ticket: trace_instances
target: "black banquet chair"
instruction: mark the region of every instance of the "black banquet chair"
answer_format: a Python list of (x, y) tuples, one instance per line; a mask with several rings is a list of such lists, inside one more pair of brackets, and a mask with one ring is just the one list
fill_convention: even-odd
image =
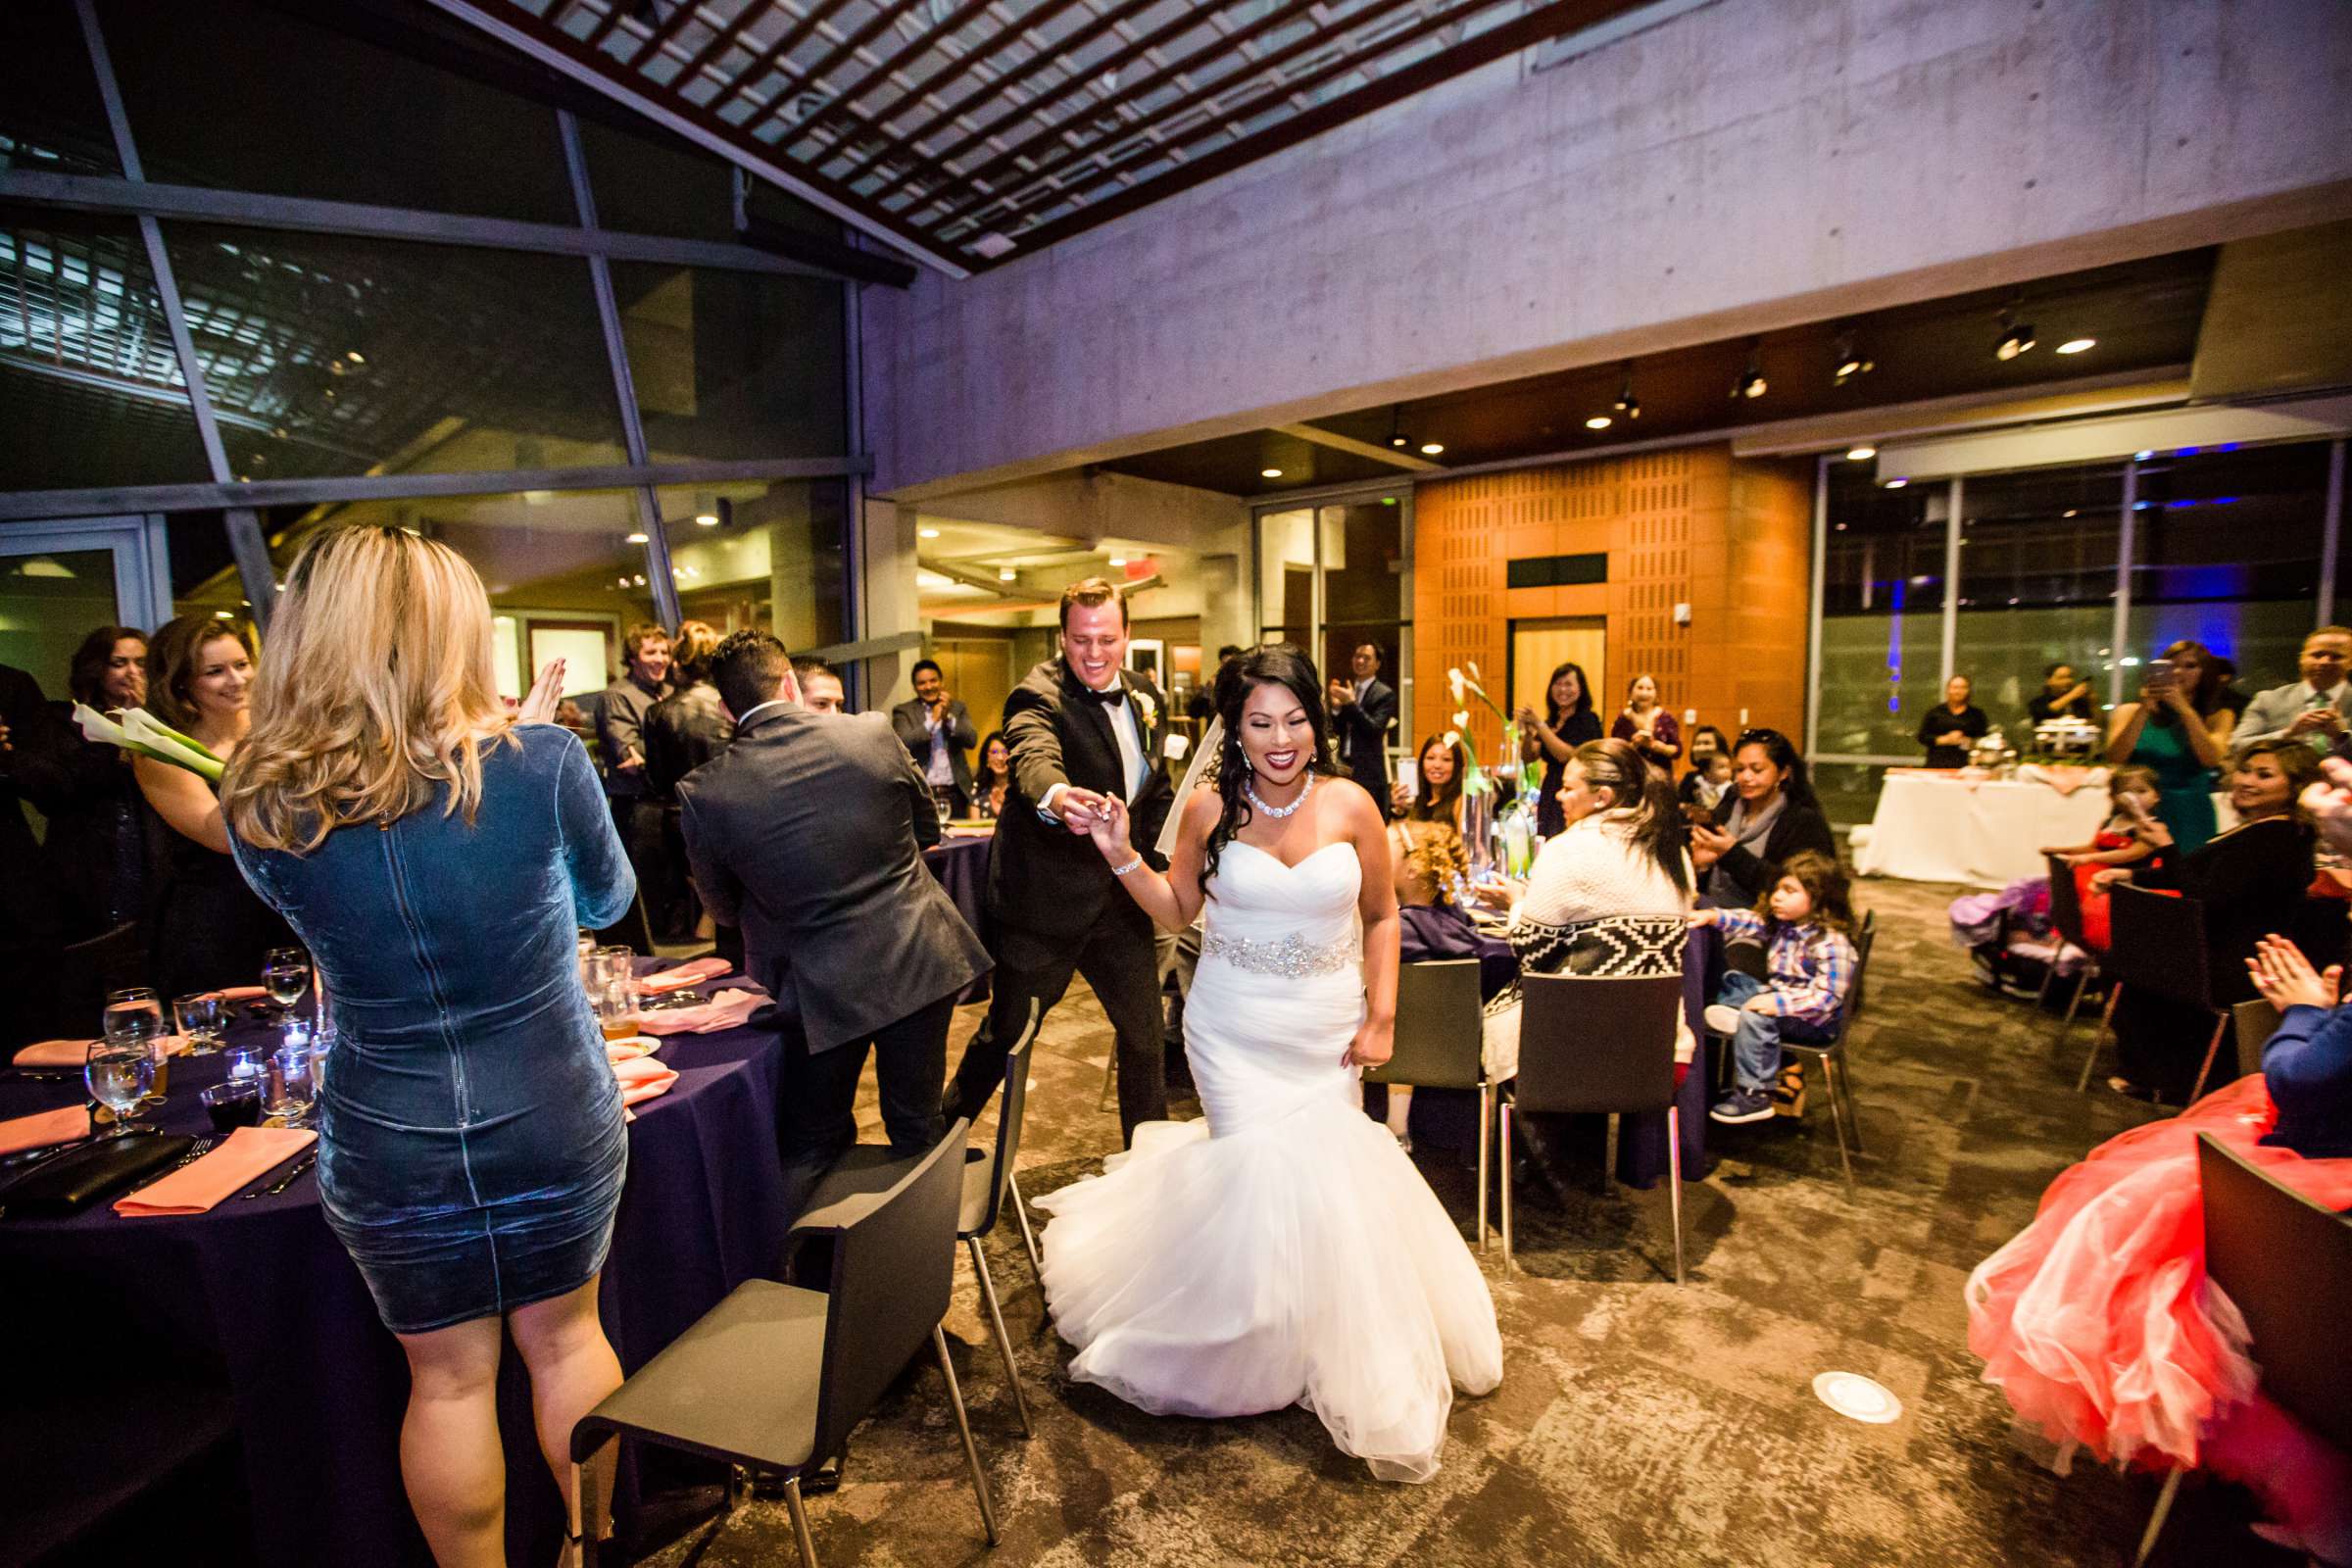
[[(2067, 1007), (2054, 1038), (2054, 1044), (2062, 1044), (2074, 1022), (2089, 983), (2103, 974), (2104, 956), (2089, 944), (2085, 936), (2078, 886), (2071, 868), (2055, 856), (2047, 858), (2050, 915), (2063, 943), (2082, 956), (2082, 961)], [(2063, 946), (2046, 966), (2039, 1001), (2045, 1003), (2058, 975), (2058, 958), (2063, 956)]]
[[(823, 1231), (831, 1241), (831, 1277), (823, 1293), (760, 1279), (747, 1280), (575, 1425), (569, 1442), (579, 1521), (599, 1516), (590, 1459), (612, 1439), (626, 1437), (780, 1474), (804, 1568), (817, 1568), (801, 1487), (802, 1477), (842, 1448), (850, 1432), (929, 1340), (943, 1375), (990, 1546), (999, 1542), (994, 1510), (941, 1325), (950, 1302), (968, 1121), (957, 1120), (942, 1141), (884, 1191), (839, 1210)], [(598, 1559), (595, 1531), (582, 1531), (583, 1561), (593, 1568)], [(813, 1228), (805, 1221), (793, 1231), (796, 1240)]]
[(2111, 947), (2102, 970), (2111, 983), (2099, 1034), (2095, 1035), (2078, 1082), (2078, 1093), (2087, 1091), (2103, 1038), (2111, 1029), (2119, 999), (2126, 988), (2143, 991), (2178, 1004), (2211, 1020), (2213, 1028), (2188, 1102), (2201, 1098), (2231, 1015), (2215, 1004), (2201, 902), (2118, 882), (2110, 888)]
[[(2344, 1353), (2341, 1321), (2343, 1303), (2352, 1299), (2352, 1218), (2335, 1213), (2268, 1176), (2207, 1134), (2199, 1133), (2197, 1151), (2208, 1278), (2242, 1313), (2249, 1336), (2248, 1353), (2260, 1368), (2260, 1393), (2340, 1450), (2352, 1451), (2352, 1357)], [(2144, 1564), (2168, 1515), (2183, 1472), (2177, 1469), (2169, 1474), (2133, 1560)]]
[(1479, 1095), (1477, 1230), (1479, 1250), (1488, 1250), (1489, 1156), (1495, 1090), (1483, 1065), (1483, 1009), (1480, 960), (1471, 958), (1409, 962), (1399, 965), (1393, 1055), (1387, 1062), (1364, 1071), (1364, 1082), (1451, 1089), (1476, 1089)]
[[(1665, 1111), (1668, 1117), (1669, 1190), (1678, 1287), (1684, 1280), (1679, 1109), (1674, 1077), (1677, 1026), (1684, 1006), (1680, 975), (1637, 978), (1596, 977), (1571, 974), (1523, 975), (1522, 1044), (1517, 1077), (1501, 1105), (1498, 1136), (1504, 1272), (1515, 1273), (1511, 1123), (1514, 1112), (1622, 1113)], [(1609, 1164), (1604, 1148), (1602, 1183), (1606, 1190)]]

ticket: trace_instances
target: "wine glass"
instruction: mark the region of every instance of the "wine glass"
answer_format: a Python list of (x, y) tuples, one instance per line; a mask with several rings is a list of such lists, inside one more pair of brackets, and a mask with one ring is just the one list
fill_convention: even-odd
[(135, 1130), (129, 1119), (146, 1096), (153, 1082), (155, 1064), (145, 1041), (121, 1043), (111, 1038), (91, 1044), (85, 1061), (85, 1081), (92, 1097), (114, 1113), (114, 1126), (108, 1137), (126, 1136)]
[(110, 991), (102, 1016), (102, 1037), (111, 1045), (138, 1048), (147, 1054), (153, 1067), (143, 1097), (145, 1103), (162, 1104), (168, 1090), (168, 1068), (164, 1039), (167, 1031), (162, 1004), (155, 992), (142, 986)]
[(269, 950), (260, 975), (279, 1017), (288, 1017), (312, 982), (308, 956), (302, 949), (289, 947)]
[(174, 1000), (173, 1009), (179, 1032), (187, 1041), (191, 1054), (211, 1054), (220, 1048), (225, 1018), (225, 1003), (217, 992), (200, 992)]

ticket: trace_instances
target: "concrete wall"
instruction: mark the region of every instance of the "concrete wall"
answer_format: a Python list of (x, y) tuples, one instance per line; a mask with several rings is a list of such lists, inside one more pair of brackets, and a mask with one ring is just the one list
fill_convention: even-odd
[(907, 498), (1043, 472), (1169, 444), (2352, 215), (2352, 6), (2341, 0), (1723, 0), (1537, 74), (1510, 59), (979, 278), (864, 290), (864, 390), (880, 491)]

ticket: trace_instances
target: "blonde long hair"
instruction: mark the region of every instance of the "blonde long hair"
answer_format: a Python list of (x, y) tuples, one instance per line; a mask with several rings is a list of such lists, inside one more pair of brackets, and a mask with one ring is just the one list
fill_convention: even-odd
[(492, 743), (514, 744), (513, 721), (496, 691), (492, 658), (492, 624), (486, 593), (472, 566), (449, 548), (389, 524), (324, 528), (300, 550), (281, 595), (253, 696), (251, 731), (229, 763), (220, 794), (230, 828), (249, 845), (305, 855), (337, 828), (370, 822), (386, 824), (419, 808), (444, 784), (444, 812), (473, 822), (482, 795), (481, 756)]

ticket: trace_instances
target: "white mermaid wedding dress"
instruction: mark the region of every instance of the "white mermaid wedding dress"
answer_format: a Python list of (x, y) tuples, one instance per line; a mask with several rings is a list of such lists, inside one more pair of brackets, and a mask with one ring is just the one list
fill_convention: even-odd
[(1038, 1202), (1054, 1216), (1043, 1237), (1045, 1293), (1060, 1335), (1079, 1349), (1069, 1372), (1153, 1413), (1224, 1418), (1302, 1404), (1321, 1418), (1337, 1445), (1386, 1481), (1424, 1482), (1436, 1473), (1454, 1388), (1482, 1395), (1499, 1383), (1501, 1352), (1494, 1306), (1473, 1253), (1395, 1138), (1358, 1108), (1357, 1070), (1343, 1060), (1365, 1010), (1355, 911), (1361, 871), (1351, 845), (1328, 844), (1296, 865), (1238, 840), (1225, 847), (1207, 905), (1202, 956), (1185, 1012), (1187, 1050), (1206, 1122), (1146, 1124), (1102, 1177), (1077, 1183)]

